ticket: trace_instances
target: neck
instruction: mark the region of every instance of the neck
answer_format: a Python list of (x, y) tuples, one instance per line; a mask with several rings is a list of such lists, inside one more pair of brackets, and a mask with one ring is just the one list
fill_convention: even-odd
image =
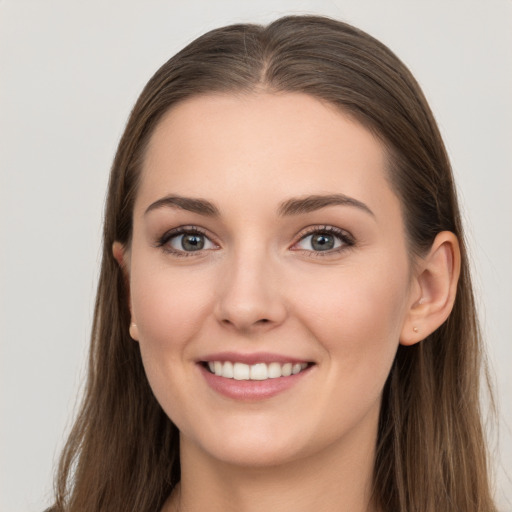
[(234, 465), (210, 457), (196, 445), (181, 438), (182, 477), (180, 485), (167, 501), (164, 511), (169, 512), (257, 512), (268, 510), (275, 512), (309, 512), (313, 511), (332, 512), (377, 512), (377, 508), (372, 503), (371, 497), (375, 451), (376, 431), (371, 444), (367, 439), (359, 439), (361, 432), (354, 432), (351, 438), (326, 447), (322, 452), (275, 466), (254, 467)]

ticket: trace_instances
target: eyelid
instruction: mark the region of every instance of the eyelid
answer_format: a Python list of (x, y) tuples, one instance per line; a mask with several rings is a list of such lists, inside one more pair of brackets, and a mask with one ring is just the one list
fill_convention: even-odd
[[(303, 252), (308, 254), (308, 256), (321, 257), (336, 254), (352, 247), (356, 244), (354, 237), (346, 230), (330, 225), (314, 225), (304, 228), (297, 236), (297, 240), (290, 248), (290, 250)], [(171, 229), (167, 231), (156, 241), (155, 246), (160, 248), (166, 252), (178, 256), (196, 256), (203, 255), (208, 251), (220, 249), (220, 245), (210, 233), (205, 229), (195, 225), (183, 225)], [(185, 251), (169, 247), (168, 242), (173, 238), (185, 234), (199, 234), (207, 238), (216, 248), (200, 249), (196, 251)], [(338, 238), (341, 242), (341, 246), (324, 251), (318, 251), (305, 249), (297, 247), (299, 242), (316, 233), (328, 233)]]
[[(196, 256), (203, 255), (207, 251), (215, 250), (219, 248), (219, 244), (214, 239), (205, 229), (194, 225), (185, 225), (174, 228), (167, 231), (156, 241), (155, 246), (168, 253), (178, 256)], [(187, 234), (198, 234), (203, 236), (211, 242), (216, 247), (214, 248), (200, 249), (196, 251), (185, 251), (174, 248), (169, 245), (170, 240), (181, 235), (185, 235)]]
[[(353, 236), (348, 231), (331, 225), (313, 225), (315, 226), (310, 226), (301, 231), (298, 236), (298, 240), (294, 243), (290, 249), (296, 251), (301, 251), (309, 256), (320, 257), (336, 254), (348, 249), (354, 246), (356, 242)], [(318, 251), (299, 248), (296, 246), (304, 239), (316, 233), (327, 233), (336, 237), (342, 242), (341, 246), (324, 251)]]

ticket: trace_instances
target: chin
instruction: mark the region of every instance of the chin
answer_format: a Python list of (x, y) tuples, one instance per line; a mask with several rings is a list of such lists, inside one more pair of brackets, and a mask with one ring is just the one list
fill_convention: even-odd
[[(311, 444), (288, 430), (281, 432), (275, 428), (259, 426), (255, 428), (235, 429), (219, 429), (210, 432), (205, 436), (194, 436), (195, 440), (182, 434), (182, 449), (187, 450), (191, 443), (210, 459), (226, 464), (245, 467), (261, 468), (282, 465), (304, 457), (307, 451), (311, 451)], [(216, 432), (212, 437), (211, 432)]]
[(296, 447), (276, 445), (275, 443), (262, 444), (256, 441), (251, 443), (236, 444), (232, 443), (227, 443), (219, 449), (215, 448), (209, 451), (209, 455), (222, 463), (247, 468), (266, 468), (274, 466), (278, 466), (292, 462), (301, 458), (301, 456)]

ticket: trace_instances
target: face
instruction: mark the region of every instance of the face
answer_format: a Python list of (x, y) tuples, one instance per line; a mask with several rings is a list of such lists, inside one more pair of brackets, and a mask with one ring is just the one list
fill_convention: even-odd
[(411, 302), (410, 269), (400, 205), (386, 178), (386, 154), (381, 144), (369, 131), (334, 108), (306, 95), (261, 93), (248, 95), (213, 95), (193, 98), (175, 107), (162, 120), (150, 140), (134, 210), (133, 239), (123, 256), (129, 276), (132, 320), (131, 334), (140, 344), (144, 366), (155, 396), (181, 433), (182, 443), (215, 460), (246, 465), (276, 464), (357, 443), (374, 444), (382, 390), (396, 351), (404, 321)]

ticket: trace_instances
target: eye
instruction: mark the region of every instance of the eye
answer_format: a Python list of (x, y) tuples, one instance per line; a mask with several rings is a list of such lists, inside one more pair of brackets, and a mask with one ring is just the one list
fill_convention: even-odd
[(342, 244), (341, 240), (335, 236), (329, 233), (324, 233), (321, 232), (309, 235), (301, 239), (297, 245), (301, 249), (317, 251), (326, 251), (334, 249), (340, 247)]
[(177, 254), (186, 255), (183, 253), (191, 253), (205, 250), (216, 249), (217, 245), (212, 242), (205, 234), (196, 229), (176, 229), (169, 232), (164, 235), (157, 245), (164, 248), (166, 251)]
[(316, 228), (301, 238), (293, 248), (295, 249), (316, 252), (325, 252), (341, 250), (346, 247), (354, 245), (352, 237), (342, 230), (332, 227), (325, 227), (323, 228)]

